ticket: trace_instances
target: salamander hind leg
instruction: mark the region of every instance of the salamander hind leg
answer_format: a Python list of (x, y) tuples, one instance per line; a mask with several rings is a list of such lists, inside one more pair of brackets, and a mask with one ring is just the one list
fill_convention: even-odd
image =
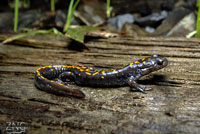
[(58, 78), (60, 83), (62, 83), (66, 85), (68, 85), (70, 83), (74, 83), (75, 77), (74, 73), (69, 71), (65, 71), (67, 72), (62, 72), (64, 73), (60, 74)]
[(142, 87), (138, 84), (136, 83), (135, 78), (136, 77), (130, 77), (128, 80), (128, 85), (132, 88), (136, 89), (136, 90), (141, 92), (146, 93), (145, 91), (148, 91), (153, 89), (151, 88), (147, 88), (146, 86)]

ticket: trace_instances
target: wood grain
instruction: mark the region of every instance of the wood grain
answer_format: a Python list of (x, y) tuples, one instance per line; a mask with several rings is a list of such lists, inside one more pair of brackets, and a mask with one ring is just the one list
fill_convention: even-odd
[[(64, 133), (85, 133), (89, 134), (100, 133), (157, 133), (161, 134), (170, 133), (177, 133), (186, 134), (190, 133), (197, 134), (200, 130), (200, 65), (200, 39), (170, 38), (143, 38), (121, 37), (106, 39), (91, 39), (87, 41), (85, 45), (90, 49), (88, 50), (79, 48), (80, 46), (75, 44), (68, 39), (61, 37), (57, 37), (50, 35), (38, 35), (18, 40), (12, 43), (6, 44), (0, 44), (0, 126), (5, 126), (6, 122), (24, 122), (30, 127), (25, 130), (29, 133)], [(57, 96), (38, 90), (34, 85), (34, 73), (37, 67), (54, 64), (83, 64), (87, 66), (101, 67), (120, 67), (133, 61), (153, 54), (157, 54), (166, 57), (169, 61), (168, 66), (143, 78), (138, 82), (142, 85), (145, 85), (154, 89), (146, 94), (138, 92), (131, 92), (129, 87), (111, 88), (99, 88), (79, 87), (75, 85), (70, 85), (71, 88), (79, 88), (86, 94), (86, 98), (82, 100), (74, 98)], [(0, 40), (4, 39), (9, 35), (0, 35)], [(6, 132), (5, 128), (0, 127), (1, 132)]]

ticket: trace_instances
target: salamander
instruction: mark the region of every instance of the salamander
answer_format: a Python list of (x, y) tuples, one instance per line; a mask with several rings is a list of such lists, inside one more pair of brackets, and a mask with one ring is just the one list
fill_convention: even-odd
[[(137, 80), (143, 76), (155, 71), (156, 71), (167, 66), (168, 62), (168, 60), (164, 57), (159, 56), (157, 55), (153, 55), (153, 56), (141, 59), (130, 63), (124, 67), (123, 68), (107, 70), (98, 70), (92, 69), (83, 65), (53, 65), (41, 67), (36, 70), (35, 77), (35, 83), (36, 87), (47, 92), (63, 96), (72, 96), (80, 98), (84, 98), (86, 96), (85, 95), (81, 90), (77, 89), (71, 89), (67, 87), (67, 85), (70, 81), (75, 82), (75, 84), (82, 86), (97, 87), (118, 87), (122, 86), (129, 85), (131, 89), (133, 88), (144, 93), (148, 90), (152, 90), (150, 89), (152, 88), (142, 87), (136, 83), (136, 79)], [(58, 79), (57, 81), (54, 79)]]

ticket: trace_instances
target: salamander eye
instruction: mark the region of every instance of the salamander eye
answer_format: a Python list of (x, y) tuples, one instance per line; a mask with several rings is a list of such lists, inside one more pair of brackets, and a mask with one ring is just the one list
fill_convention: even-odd
[(159, 59), (157, 63), (159, 65), (163, 65), (163, 60)]

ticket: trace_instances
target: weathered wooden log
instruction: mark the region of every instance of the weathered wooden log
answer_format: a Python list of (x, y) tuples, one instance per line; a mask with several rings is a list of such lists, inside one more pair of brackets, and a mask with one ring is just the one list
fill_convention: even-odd
[[(47, 35), (37, 36), (25, 38), (8, 44), (4, 44), (0, 43), (0, 127), (1, 133), (7, 132), (8, 123), (17, 123), (24, 122), (25, 130), (29, 133), (88, 133), (153, 133), (182, 133), (186, 134), (191, 133), (196, 134), (200, 132), (199, 123), (200, 125), (200, 83), (200, 39), (170, 38), (150, 38), (116, 37), (118, 38), (89, 40), (85, 43), (89, 50), (84, 49), (81, 51), (76, 51), (79, 46), (69, 47), (69, 45), (75, 45), (69, 39)], [(97, 88), (81, 87), (74, 85), (69, 85), (70, 88), (79, 88), (87, 95), (84, 100), (68, 97), (57, 96), (38, 90), (34, 85), (34, 75), (36, 68), (47, 65), (58, 64), (83, 64), (88, 66), (101, 67), (120, 67), (130, 62), (153, 54), (157, 54), (166, 57), (169, 61), (168, 66), (141, 79), (138, 83), (154, 88), (146, 94), (139, 92), (131, 92), (129, 87), (109, 88)], [(0, 35), (1, 40), (5, 39), (7, 35)]]

